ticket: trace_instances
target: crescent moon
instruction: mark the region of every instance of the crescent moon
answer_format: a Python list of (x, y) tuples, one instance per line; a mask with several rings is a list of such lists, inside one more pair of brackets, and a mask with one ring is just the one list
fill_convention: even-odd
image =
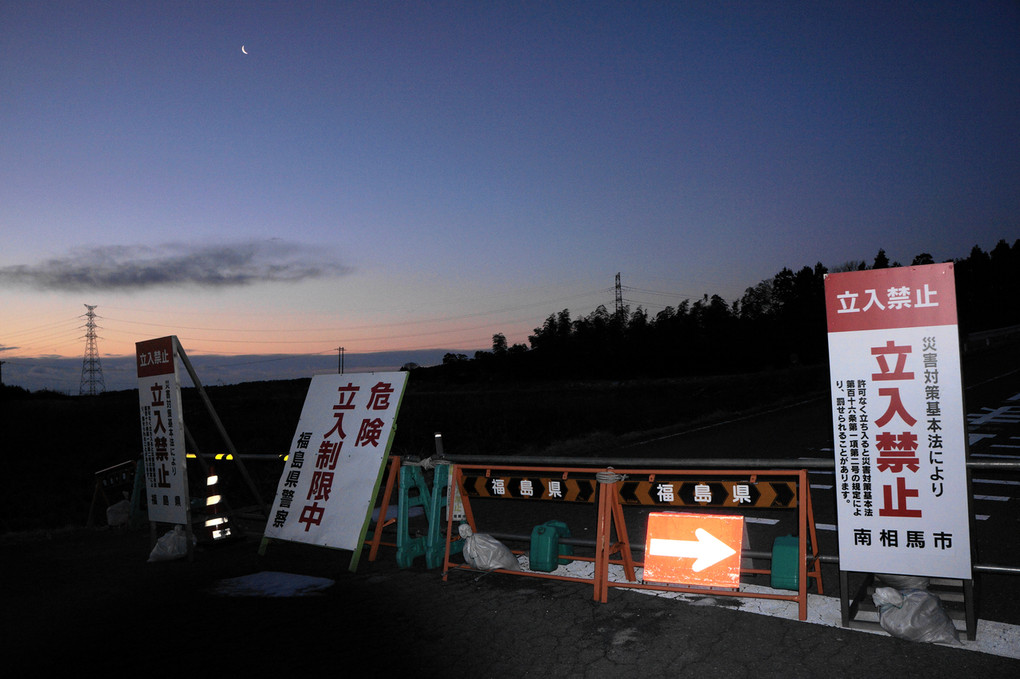
[(242, 53), (246, 55), (248, 54), (246, 50), (244, 45), (242, 45), (241, 49)]

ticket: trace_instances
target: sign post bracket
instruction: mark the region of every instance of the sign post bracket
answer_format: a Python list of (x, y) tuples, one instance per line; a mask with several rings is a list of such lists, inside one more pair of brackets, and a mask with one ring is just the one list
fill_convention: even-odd
[[(840, 592), (841, 624), (845, 628), (882, 629), (878, 621), (878, 612), (871, 599), (876, 587), (875, 574), (839, 570)], [(946, 612), (952, 620), (963, 620), (963, 631), (970, 642), (976, 640), (976, 630), (977, 622), (973, 583), (972, 579), (931, 578), (930, 586), (942, 601), (963, 602), (963, 611), (947, 608)], [(854, 591), (851, 586), (851, 576), (864, 576), (858, 588)]]

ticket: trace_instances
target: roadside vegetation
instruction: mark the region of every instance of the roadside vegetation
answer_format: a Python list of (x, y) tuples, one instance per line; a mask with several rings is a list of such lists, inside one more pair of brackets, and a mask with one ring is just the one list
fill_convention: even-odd
[[(692, 302), (686, 299), (653, 315), (641, 307), (632, 310), (625, 304), (611, 311), (602, 305), (586, 316), (572, 318), (569, 308), (550, 314), (529, 338), (529, 345), (508, 346), (504, 335), (494, 335), (491, 351), (479, 351), (472, 357), (462, 354), (447, 354), (442, 366), (414, 371), (417, 378), (446, 382), (569, 379), (628, 379), (737, 374), (827, 362), (824, 280), (827, 273), (900, 267), (900, 262), (891, 262), (881, 249), (871, 264), (852, 260), (830, 270), (820, 263), (794, 271), (788, 268), (746, 290), (741, 299), (728, 302), (716, 294)], [(1002, 239), (989, 253), (975, 245), (968, 256), (954, 261), (960, 332), (966, 334), (1020, 324), (1020, 261), (1020, 239), (1011, 246)], [(929, 253), (916, 255), (909, 265), (935, 264)]]

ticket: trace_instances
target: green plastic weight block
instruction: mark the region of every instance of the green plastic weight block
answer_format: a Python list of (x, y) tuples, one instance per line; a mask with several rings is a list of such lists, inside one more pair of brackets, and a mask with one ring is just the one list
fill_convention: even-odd
[(556, 569), (557, 565), (565, 565), (571, 563), (571, 559), (561, 558), (573, 554), (572, 545), (560, 545), (560, 537), (570, 537), (570, 531), (566, 524), (560, 521), (549, 521), (544, 524), (534, 527), (531, 536), (531, 549), (529, 557), (530, 569), (534, 571), (550, 572)]
[(771, 568), (771, 587), (779, 589), (784, 589), (797, 591), (799, 587), (799, 540), (796, 536), (787, 535), (776, 538), (773, 544)]

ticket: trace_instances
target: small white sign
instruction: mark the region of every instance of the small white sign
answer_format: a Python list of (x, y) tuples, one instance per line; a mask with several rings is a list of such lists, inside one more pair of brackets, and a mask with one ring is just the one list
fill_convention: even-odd
[(136, 343), (136, 361), (141, 424), (143, 468), (146, 482), (146, 503), (149, 521), (187, 525), (189, 500), (183, 415), (179, 378), (179, 346), (175, 335), (162, 338)]

